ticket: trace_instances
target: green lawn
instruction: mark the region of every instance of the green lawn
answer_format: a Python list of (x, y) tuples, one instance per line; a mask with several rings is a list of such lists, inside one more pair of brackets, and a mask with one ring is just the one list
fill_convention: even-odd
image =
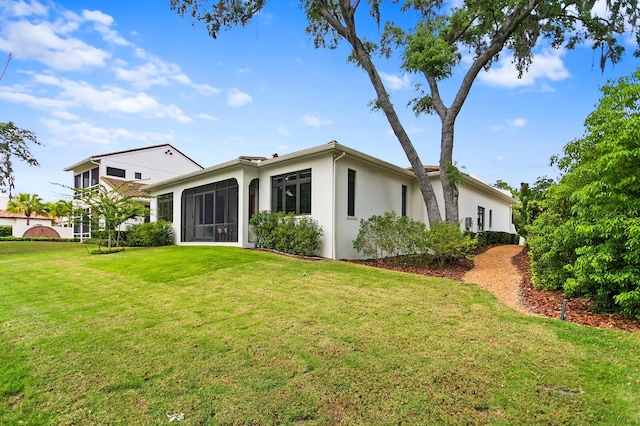
[(92, 255), (80, 244), (0, 242), (0, 425), (67, 424), (151, 425), (169, 423), (170, 416), (183, 414), (175, 424), (569, 424), (640, 424), (640, 334), (586, 328), (554, 320), (523, 316), (501, 305), (492, 295), (472, 285), (328, 261), (308, 262), (255, 251), (216, 247), (174, 247), (135, 249), (108, 255)]

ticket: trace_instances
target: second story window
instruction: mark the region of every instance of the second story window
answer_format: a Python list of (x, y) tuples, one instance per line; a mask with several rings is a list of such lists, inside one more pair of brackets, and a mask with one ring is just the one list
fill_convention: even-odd
[(109, 176), (124, 178), (126, 178), (126, 171), (123, 169), (116, 168), (112, 167), (107, 167), (106, 170), (106, 174)]

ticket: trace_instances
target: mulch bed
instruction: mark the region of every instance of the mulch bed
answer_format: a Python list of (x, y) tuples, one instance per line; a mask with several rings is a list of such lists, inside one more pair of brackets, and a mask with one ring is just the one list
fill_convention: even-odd
[[(521, 297), (524, 307), (533, 313), (544, 316), (559, 319), (561, 315), (562, 305), (565, 298), (561, 290), (552, 291), (546, 290), (537, 290), (533, 288), (531, 277), (528, 248), (513, 257), (512, 262), (521, 274), (521, 283), (520, 287)], [(575, 323), (599, 328), (616, 329), (627, 331), (640, 331), (640, 321), (625, 317), (617, 313), (595, 313), (590, 310), (591, 299), (582, 297), (580, 298), (568, 298), (565, 315), (565, 320)]]
[[(537, 290), (533, 288), (529, 266), (529, 259), (528, 248), (525, 247), (520, 253), (513, 257), (512, 262), (521, 275), (520, 294), (523, 307), (533, 314), (560, 319), (563, 301), (565, 297), (561, 291)], [(565, 321), (598, 328), (617, 329), (627, 331), (640, 331), (640, 321), (614, 313), (593, 313), (589, 308), (591, 300), (587, 298), (568, 298), (565, 314)], [(438, 268), (428, 268), (404, 264), (394, 265), (383, 264), (375, 261), (366, 261), (350, 260), (349, 262), (398, 271), (461, 281), (466, 273), (474, 267), (473, 261), (464, 259), (455, 265)], [(491, 247), (483, 247), (477, 254), (484, 252)]]

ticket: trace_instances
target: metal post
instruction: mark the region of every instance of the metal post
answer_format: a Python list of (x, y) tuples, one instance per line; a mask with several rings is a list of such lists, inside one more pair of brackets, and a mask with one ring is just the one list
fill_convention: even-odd
[(565, 316), (567, 301), (567, 299), (564, 299), (563, 301), (561, 313), (560, 320), (564, 321), (565, 320)]

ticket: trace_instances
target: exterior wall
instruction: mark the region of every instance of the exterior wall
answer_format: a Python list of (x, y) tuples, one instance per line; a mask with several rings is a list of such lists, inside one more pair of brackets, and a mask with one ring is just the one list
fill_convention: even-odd
[(51, 220), (47, 219), (35, 219), (31, 218), (28, 226), (26, 219), (18, 218), (0, 218), (0, 226), (12, 226), (12, 237), (22, 237), (27, 230), (39, 226), (51, 227), (57, 231), (61, 238), (73, 238), (73, 227), (51, 226)]
[[(113, 167), (126, 170), (125, 180), (135, 180), (135, 173), (138, 172), (142, 175), (141, 179), (142, 183), (149, 184), (158, 182), (198, 170), (201, 170), (198, 166), (173, 150), (165, 146), (154, 148), (106, 156), (100, 159), (100, 177), (107, 177), (107, 167)], [(74, 175), (82, 172), (79, 170), (74, 170)]]
[[(259, 206), (260, 211), (267, 210), (271, 211), (272, 193), (272, 186), (271, 177), (311, 168), (311, 217), (322, 227), (323, 233), (320, 256), (332, 258), (333, 246), (331, 237), (333, 233), (333, 213), (334, 209), (333, 202), (333, 157), (331, 152), (325, 152), (313, 156), (291, 159), (260, 167)], [(246, 182), (247, 189), (250, 182)]]
[[(403, 173), (397, 173), (354, 157), (348, 154), (336, 162), (335, 193), (335, 227), (336, 231), (333, 237), (335, 241), (335, 249), (334, 258), (341, 259), (352, 259), (361, 257), (353, 247), (353, 242), (359, 233), (360, 220), (393, 211), (400, 217), (402, 210), (402, 185), (407, 186), (407, 216), (418, 220), (422, 219), (419, 215), (415, 215), (414, 203), (416, 198), (412, 196), (414, 189), (414, 179)], [(356, 170), (355, 186), (355, 216), (347, 216), (348, 169)]]
[[(502, 200), (496, 196), (490, 194), (487, 190), (483, 190), (468, 182), (463, 183), (465, 184), (458, 185), (459, 193), (459, 216), (461, 223), (461, 229), (465, 231), (465, 217), (472, 217), (472, 227), (469, 231), (478, 232), (477, 221), (477, 217), (478, 207), (485, 207), (485, 231), (499, 231), (515, 233), (515, 228), (512, 223), (511, 210), (511, 205), (506, 201)], [(444, 199), (442, 193), (442, 187), (438, 177), (430, 177), (436, 196), (442, 218), (444, 219), (445, 215), (444, 206)], [(415, 188), (414, 201), (421, 203), (421, 216), (423, 221), (428, 224), (428, 219), (422, 196), (416, 183)], [(489, 227), (489, 211), (492, 211), (492, 226)]]

